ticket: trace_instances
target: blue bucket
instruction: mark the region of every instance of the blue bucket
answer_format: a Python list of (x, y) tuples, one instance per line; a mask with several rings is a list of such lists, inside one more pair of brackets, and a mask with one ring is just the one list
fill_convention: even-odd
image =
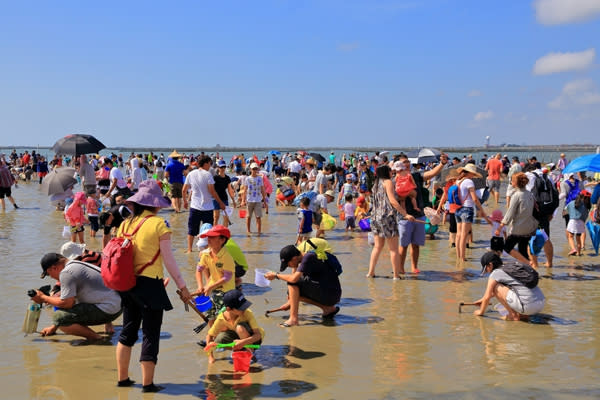
[(196, 308), (201, 312), (205, 312), (211, 309), (212, 307), (212, 301), (210, 297), (208, 296), (197, 296), (195, 300)]

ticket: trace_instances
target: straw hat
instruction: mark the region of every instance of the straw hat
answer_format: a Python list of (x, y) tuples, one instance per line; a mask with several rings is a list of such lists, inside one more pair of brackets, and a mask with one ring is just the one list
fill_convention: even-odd
[(307, 164), (314, 165), (312, 166), (316, 165), (316, 162), (314, 158), (310, 158), (308, 159), (307, 159), (305, 163)]
[(162, 191), (156, 181), (151, 179), (149, 180), (144, 180), (139, 184), (139, 188), (137, 193), (136, 193), (125, 201), (136, 203), (140, 205), (152, 207), (161, 207), (159, 208), (169, 207), (171, 204), (163, 195)]
[(168, 157), (171, 158), (179, 158), (183, 156), (175, 150), (171, 153), (170, 153)]
[(477, 173), (477, 169), (475, 165), (470, 163), (468, 163), (463, 167), (459, 167), (458, 170), (459, 174), (460, 173), (464, 171), (473, 174), (475, 177), (482, 178), (482, 176), (478, 171)]
[(334, 194), (333, 190), (327, 190), (324, 194), (333, 198), (335, 198), (335, 194)]

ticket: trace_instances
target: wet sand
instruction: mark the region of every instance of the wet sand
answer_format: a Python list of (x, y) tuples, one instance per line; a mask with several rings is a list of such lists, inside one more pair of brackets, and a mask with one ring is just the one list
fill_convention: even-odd
[[(61, 334), (48, 338), (20, 333), (28, 298), (25, 291), (51, 282), (39, 279), (41, 254), (57, 250), (65, 240), (61, 236), (63, 223), (62, 214), (54, 211), (36, 183), (20, 184), (12, 193), (23, 209), (0, 212), (0, 252), (3, 270), (0, 305), (4, 315), (0, 379), (4, 399), (64, 399), (211, 398), (218, 399), (287, 398), (318, 399), (467, 398), (599, 398), (598, 371), (600, 364), (600, 321), (599, 260), (588, 241), (584, 257), (568, 257), (563, 220), (558, 218), (551, 224), (556, 256), (553, 269), (540, 267), (540, 286), (548, 298), (544, 314), (535, 318), (534, 323), (504, 322), (494, 310), (482, 318), (472, 316), (473, 307), (464, 307), (462, 315), (458, 313), (458, 302), (476, 300), (484, 291), (485, 279), (479, 277), (479, 258), (489, 243), (489, 227), (485, 223), (474, 225), (476, 247), (468, 251), (467, 264), (457, 268), (453, 249), (449, 249), (445, 227), (421, 249), (419, 276), (407, 274), (404, 280), (392, 281), (388, 254), (382, 253), (376, 272), (384, 277), (369, 280), (365, 278), (370, 252), (366, 233), (345, 233), (341, 224), (326, 235), (343, 265), (341, 313), (331, 322), (323, 322), (316, 307), (301, 305), (301, 326), (287, 329), (277, 326), (288, 317), (284, 311), (265, 318), (264, 311), (284, 302), (285, 286), (275, 280), (268, 289), (255, 286), (253, 268), (277, 269), (279, 248), (294, 241), (294, 208), (272, 208), (263, 219), (263, 237), (246, 237), (244, 222), (235, 216), (232, 232), (237, 243), (243, 248), (251, 266), (244, 280), (244, 288), (260, 325), (267, 331), (264, 344), (257, 354), (259, 361), (245, 377), (233, 376), (228, 352), (217, 353), (218, 362), (208, 367), (206, 356), (197, 343), (207, 332), (196, 335), (192, 329), (202, 322), (193, 312), (185, 313), (172, 284), (167, 289), (176, 309), (166, 313), (155, 382), (167, 387), (162, 393), (141, 396), (139, 384), (132, 388), (116, 388), (115, 337), (106, 345), (85, 345), (81, 339)], [(173, 227), (176, 258), (190, 287), (194, 287), (193, 273), (198, 254), (184, 255), (187, 215), (161, 211)], [(49, 325), (52, 309), (43, 310), (39, 328)], [(102, 238), (90, 239), (86, 230), (87, 247), (99, 250)], [(139, 366), (132, 361), (131, 378), (141, 382)], [(139, 356), (140, 344), (134, 348), (132, 360)]]

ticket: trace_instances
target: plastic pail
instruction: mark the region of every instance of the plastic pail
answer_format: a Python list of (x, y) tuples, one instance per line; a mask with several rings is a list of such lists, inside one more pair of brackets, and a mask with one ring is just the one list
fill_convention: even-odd
[(255, 285), (259, 286), (260, 287), (265, 287), (270, 286), (271, 281), (265, 278), (265, 274), (271, 271), (268, 271), (270, 270), (257, 268), (256, 270), (255, 268)]
[(247, 212), (247, 210), (245, 209), (239, 209), (239, 217), (242, 218), (246, 218)]
[(232, 355), (234, 367), (234, 372), (242, 372), (246, 373), (249, 372), (250, 362), (251, 364), (252, 353), (244, 350), (245, 351), (233, 351)]
[(211, 309), (212, 305), (212, 301), (210, 297), (208, 296), (197, 296), (195, 300), (196, 308), (201, 312), (205, 312)]

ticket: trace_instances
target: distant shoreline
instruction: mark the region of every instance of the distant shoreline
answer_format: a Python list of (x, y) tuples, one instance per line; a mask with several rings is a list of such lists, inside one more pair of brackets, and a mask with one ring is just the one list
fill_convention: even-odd
[[(179, 152), (188, 153), (197, 153), (202, 151), (210, 153), (219, 152), (240, 152), (244, 153), (261, 152), (276, 150), (283, 152), (295, 152), (303, 149), (318, 152), (329, 152), (333, 150), (351, 151), (371, 153), (385, 150), (391, 152), (409, 151), (418, 149), (420, 147), (389, 147), (385, 148), (372, 146), (368, 147), (363, 146), (355, 147), (299, 147), (301, 146), (276, 148), (270, 147), (227, 147), (223, 146), (207, 147), (155, 147), (141, 146), (139, 147), (108, 147), (104, 150), (110, 150), (121, 153), (128, 153), (133, 151), (142, 152), (149, 152), (168, 153), (172, 152), (174, 148)], [(561, 145), (537, 145), (519, 146), (513, 145), (495, 146), (447, 147), (441, 146), (436, 148), (451, 153), (470, 153), (485, 152), (494, 153), (499, 152), (503, 153), (516, 152), (533, 152), (538, 151), (543, 152), (584, 151), (595, 152), (597, 148), (600, 144), (565, 144)], [(24, 149), (30, 149), (51, 150), (51, 146), (37, 146), (7, 145), (0, 147), (4, 149), (11, 149), (15, 148)]]

